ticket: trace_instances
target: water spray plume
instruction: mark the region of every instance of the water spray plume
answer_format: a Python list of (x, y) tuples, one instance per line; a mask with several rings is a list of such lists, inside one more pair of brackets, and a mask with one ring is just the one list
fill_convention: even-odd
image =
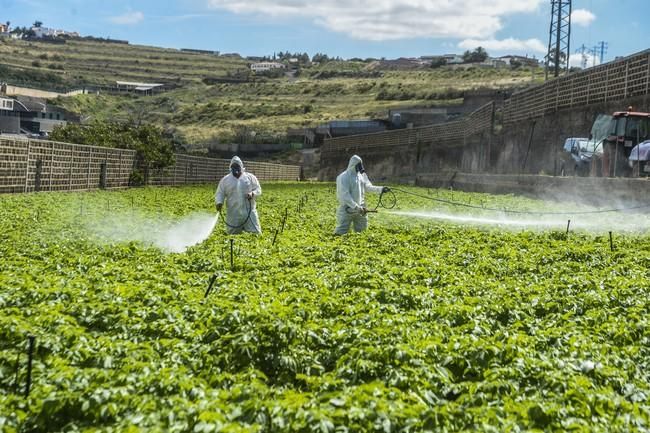
[[(436, 220), (459, 224), (474, 226), (495, 226), (505, 229), (530, 229), (535, 230), (568, 229), (567, 219), (559, 216), (551, 216), (539, 217), (505, 214), (476, 215), (458, 214), (435, 211), (415, 211), (392, 211), (387, 214), (412, 218)], [(646, 215), (634, 214), (634, 216), (627, 214), (623, 220), (617, 213), (616, 215), (607, 215), (585, 216), (579, 219), (572, 219), (569, 227), (583, 230), (606, 233), (613, 228), (634, 232), (641, 232), (650, 230), (650, 220)]]
[(154, 240), (153, 244), (163, 250), (172, 253), (183, 253), (190, 247), (201, 243), (209, 237), (217, 223), (219, 216), (210, 214), (196, 214), (188, 217), (174, 225), (168, 230), (163, 232), (158, 240)]
[(159, 218), (155, 220), (142, 215), (122, 214), (113, 214), (87, 224), (86, 229), (92, 233), (113, 242), (138, 242), (158, 248), (169, 253), (183, 253), (190, 247), (201, 243), (209, 237), (218, 222), (219, 214), (205, 213), (193, 213), (179, 221)]

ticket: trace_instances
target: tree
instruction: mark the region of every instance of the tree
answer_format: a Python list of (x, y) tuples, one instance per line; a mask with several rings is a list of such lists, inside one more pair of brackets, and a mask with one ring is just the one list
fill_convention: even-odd
[(37, 20), (33, 23), (33, 27), (37, 28), (41, 28), (43, 24), (42, 22)]
[(479, 46), (475, 50), (471, 51), (466, 51), (463, 55), (463, 61), (466, 63), (481, 63), (488, 59), (488, 54), (486, 50)]
[(446, 65), (447, 64), (447, 60), (445, 58), (441, 57), (438, 57), (433, 59), (430, 66), (432, 69), (436, 69)]
[[(559, 57), (560, 62), (559, 60), (560, 69), (562, 69), (566, 64), (567, 54), (563, 51), (561, 51)], [(557, 52), (553, 51), (548, 58), (549, 62), (549, 67), (550, 67), (554, 68), (556, 64), (556, 53)]]
[(96, 121), (87, 125), (72, 124), (56, 127), (50, 135), (52, 140), (73, 143), (135, 150), (146, 167), (157, 169), (172, 165), (174, 161), (174, 151), (172, 143), (165, 135), (162, 129), (151, 124), (115, 123)]
[(312, 58), (312, 62), (325, 63), (329, 62), (331, 60), (330, 59), (327, 54), (320, 53), (316, 53)]

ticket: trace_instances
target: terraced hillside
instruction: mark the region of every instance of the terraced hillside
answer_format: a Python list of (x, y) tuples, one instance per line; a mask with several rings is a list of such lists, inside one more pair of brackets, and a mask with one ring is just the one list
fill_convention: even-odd
[(174, 82), (188, 84), (209, 76), (224, 76), (239, 69), (247, 69), (247, 63), (240, 59), (204, 54), (182, 52), (178, 50), (132, 45), (80, 40), (70, 40), (63, 44), (6, 40), (1, 40), (0, 45), (0, 64), (5, 66), (12, 75), (10, 82), (16, 84), (48, 85), (32, 79), (21, 79), (19, 71), (26, 71), (43, 75), (48, 73), (55, 77), (54, 84), (71, 87), (82, 84), (113, 84), (117, 80), (124, 80), (154, 82)]
[(505, 89), (524, 85), (542, 78), (541, 70), (482, 69), (456, 70), (449, 69), (383, 70), (375, 63), (340, 61), (302, 69), (297, 77), (271, 79), (258, 77), (247, 83), (207, 85), (204, 78), (225, 77), (247, 71), (248, 63), (241, 59), (205, 54), (184, 53), (177, 50), (80, 40), (71, 41), (61, 44), (0, 40), (0, 81), (46, 88), (70, 89), (78, 86), (111, 84), (118, 80), (133, 80), (176, 84), (176, 90), (152, 97), (118, 96), (106, 94), (60, 99), (55, 102), (90, 119), (127, 120), (135, 118), (165, 126), (181, 141), (191, 146), (202, 147), (211, 142), (234, 140), (245, 131), (266, 142), (282, 140), (287, 129), (314, 125), (336, 119), (357, 119), (385, 117), (390, 108), (406, 106), (438, 106), (461, 102), (463, 90), (479, 88)]

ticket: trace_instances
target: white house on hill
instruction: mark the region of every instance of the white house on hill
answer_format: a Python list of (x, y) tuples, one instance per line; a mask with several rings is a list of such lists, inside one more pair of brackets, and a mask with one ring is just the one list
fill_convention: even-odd
[(254, 72), (259, 72), (268, 71), (274, 69), (283, 69), (287, 67), (284, 64), (276, 62), (258, 62), (260, 63), (255, 63), (251, 64), (251, 70)]

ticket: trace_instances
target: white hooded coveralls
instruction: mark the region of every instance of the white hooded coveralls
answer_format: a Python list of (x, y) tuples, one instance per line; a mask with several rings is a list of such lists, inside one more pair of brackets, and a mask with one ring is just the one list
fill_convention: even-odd
[(384, 187), (373, 186), (365, 173), (363, 174), (356, 172), (356, 165), (362, 162), (360, 156), (354, 155), (350, 160), (347, 169), (337, 177), (336, 181), (337, 185), (337, 198), (339, 202), (339, 206), (337, 212), (337, 226), (335, 230), (335, 234), (340, 235), (346, 234), (349, 230), (352, 224), (356, 232), (360, 232), (366, 229), (368, 224), (368, 215), (362, 215), (360, 211), (366, 207), (365, 198), (365, 192), (368, 191), (376, 193), (381, 193)]
[[(245, 171), (244, 166), (240, 158), (236, 156), (231, 159), (230, 168), (233, 164), (237, 164), (242, 168), (242, 173), (238, 179), (231, 173), (222, 178), (218, 185), (215, 196), (216, 204), (227, 203), (226, 223), (232, 227), (225, 226), (228, 234), (238, 234), (244, 231), (254, 233), (261, 234), (261, 228), (258, 215), (256, 208), (256, 198), (262, 194), (262, 190), (257, 178), (252, 174)], [(247, 193), (253, 193), (253, 198), (249, 201), (247, 197)], [(248, 218), (249, 210), (250, 208), (250, 218)]]

